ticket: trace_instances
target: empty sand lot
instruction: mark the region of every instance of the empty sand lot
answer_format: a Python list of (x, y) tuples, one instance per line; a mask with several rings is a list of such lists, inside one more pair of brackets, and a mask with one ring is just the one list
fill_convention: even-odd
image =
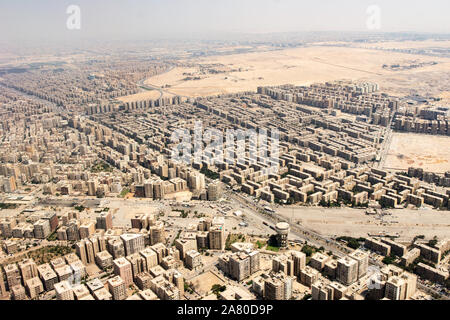
[(450, 136), (429, 135), (410, 133), (394, 133), (386, 159), (383, 167), (387, 169), (391, 169), (407, 171), (408, 167), (420, 167), (429, 172), (443, 173), (450, 170)]
[[(343, 79), (375, 81), (379, 83), (382, 91), (396, 95), (406, 95), (414, 92), (439, 94), (444, 91), (449, 91), (450, 75), (450, 59), (377, 50), (370, 48), (358, 48), (322, 46), (310, 46), (292, 49), (217, 56), (185, 61), (186, 67), (177, 67), (166, 73), (149, 78), (144, 83), (158, 87), (167, 86), (171, 93), (187, 96), (199, 96), (250, 90), (254, 91), (260, 85), (278, 85), (285, 84), (306, 85), (317, 82), (323, 82)], [(390, 65), (395, 64), (405, 65), (414, 61), (420, 63), (437, 62), (437, 65), (425, 66), (409, 70), (395, 71), (382, 68), (384, 64)], [(221, 72), (215, 73), (205, 72), (205, 68), (212, 68)], [(433, 44), (424, 44), (425, 47)]]
[(206, 293), (210, 291), (213, 285), (217, 284), (222, 285), (226, 284), (216, 275), (216, 274), (210, 271), (205, 273), (204, 273), (192, 279), (191, 282), (197, 292), (201, 292)]
[(160, 92), (156, 90), (145, 90), (143, 91), (135, 94), (119, 97), (116, 99), (124, 103), (129, 102), (139, 101), (146, 100), (156, 100), (160, 98), (161, 96)]
[(404, 41), (400, 42), (396, 41), (389, 41), (370, 43), (362, 43), (358, 45), (359, 47), (370, 48), (394, 49), (416, 49), (439, 48), (450, 48), (450, 41), (446, 40), (427, 40), (423, 41)]
[(296, 207), (294, 208), (284, 207), (277, 209), (277, 213), (288, 219), (292, 219), (292, 223), (300, 222), (300, 224), (321, 234), (327, 236), (342, 236), (365, 237), (383, 232), (392, 235), (398, 234), (401, 241), (410, 241), (415, 235), (424, 235), (428, 240), (435, 236), (441, 239), (450, 237), (450, 211), (405, 209), (389, 210), (393, 214), (384, 216), (382, 221), (378, 216), (366, 215), (364, 209), (338, 208), (332, 209), (309, 207)]

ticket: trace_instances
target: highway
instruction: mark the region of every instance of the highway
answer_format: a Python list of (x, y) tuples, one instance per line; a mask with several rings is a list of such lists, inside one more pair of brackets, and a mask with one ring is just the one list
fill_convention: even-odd
[[(149, 84), (145, 84), (145, 81), (148, 79), (146, 78), (145, 78), (137, 82), (137, 86), (145, 90), (154, 90), (159, 91), (160, 95), (159, 99), (160, 98), (162, 98), (164, 94), (165, 93), (170, 95), (179, 96), (185, 98), (190, 98), (187, 96), (179, 95), (164, 89), (160, 87)], [(171, 65), (169, 68), (162, 73), (157, 75), (159, 76), (166, 73), (170, 72), (171, 70), (175, 68), (175, 66)]]

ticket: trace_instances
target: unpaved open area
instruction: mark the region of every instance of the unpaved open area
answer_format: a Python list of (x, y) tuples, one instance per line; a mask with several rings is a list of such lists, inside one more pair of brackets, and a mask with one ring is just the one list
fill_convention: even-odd
[(406, 133), (394, 133), (386, 159), (384, 164), (384, 168), (389, 169), (393, 169), (407, 171), (408, 167), (420, 167), (429, 172), (443, 173), (450, 170), (450, 137), (446, 136)]
[(415, 49), (438, 48), (450, 48), (450, 41), (444, 40), (433, 40), (429, 40), (421, 41), (404, 41), (400, 42), (396, 41), (389, 41), (370, 43), (362, 43), (358, 46), (368, 48), (396, 49)]
[(339, 208), (330, 209), (326, 208), (302, 207), (283, 207), (276, 209), (277, 213), (289, 219), (294, 223), (298, 221), (305, 227), (310, 228), (323, 235), (328, 236), (342, 236), (367, 237), (369, 234), (374, 235), (384, 232), (390, 235), (399, 235), (399, 241), (410, 241), (414, 236), (423, 235), (429, 240), (435, 236), (441, 239), (446, 238), (450, 236), (450, 211), (422, 210), (409, 209), (389, 210), (393, 214), (384, 216), (381, 220), (379, 216), (371, 215), (366, 215), (364, 209)]
[[(323, 82), (342, 79), (363, 80), (375, 81), (379, 83), (382, 91), (399, 96), (417, 92), (421, 94), (429, 93), (438, 95), (444, 91), (449, 91), (450, 75), (450, 59), (403, 53), (376, 50), (372, 48), (359, 48), (324, 46), (317, 45), (292, 49), (217, 56), (185, 61), (179, 66), (166, 73), (149, 78), (144, 83), (155, 86), (164, 87), (171, 93), (188, 96), (198, 96), (252, 90), (256, 90), (257, 86), (266, 85), (277, 85), (289, 83), (297, 85), (306, 85), (317, 82)], [(395, 71), (383, 68), (383, 65), (407, 65), (413, 63), (429, 63), (434, 61), (438, 64), (425, 66), (407, 70)], [(432, 46), (432, 43), (424, 43), (423, 47)], [(389, 44), (395, 47), (395, 43)]]
[(129, 102), (147, 100), (154, 100), (159, 99), (161, 95), (159, 91), (155, 90), (146, 90), (135, 94), (119, 97), (116, 99), (122, 102)]
[(197, 292), (202, 292), (206, 293), (210, 291), (213, 285), (217, 284), (222, 285), (226, 284), (216, 275), (212, 272), (210, 271), (205, 273), (204, 273), (192, 279), (191, 282)]

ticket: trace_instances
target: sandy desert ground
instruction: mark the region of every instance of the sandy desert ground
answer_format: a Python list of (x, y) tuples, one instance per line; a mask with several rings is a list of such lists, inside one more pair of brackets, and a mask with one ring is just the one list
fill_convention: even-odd
[(401, 42), (395, 41), (391, 41), (379, 42), (367, 44), (363, 43), (358, 46), (368, 48), (373, 48), (396, 49), (413, 49), (436, 48), (450, 48), (450, 41), (444, 40), (427, 40), (423, 41), (405, 41)]
[(155, 90), (146, 90), (135, 94), (119, 97), (116, 99), (124, 103), (129, 102), (147, 100), (154, 100), (159, 99), (161, 95), (159, 91)]
[(303, 207), (298, 207), (292, 208), (286, 207), (277, 209), (277, 213), (295, 222), (300, 221), (301, 225), (312, 229), (321, 234), (328, 236), (341, 236), (366, 237), (370, 234), (378, 234), (383, 231), (391, 235), (398, 233), (401, 241), (410, 241), (415, 235), (424, 235), (428, 240), (435, 236), (442, 239), (450, 236), (450, 211), (422, 210), (413, 209), (391, 210), (392, 216), (385, 216), (383, 222), (375, 216), (370, 216), (365, 214), (365, 210), (360, 209), (342, 208), (329, 209), (325, 208)]
[(420, 167), (429, 172), (443, 173), (450, 170), (450, 136), (429, 135), (409, 133), (394, 133), (386, 159), (383, 167), (387, 169), (393, 169), (405, 171), (410, 167)]
[[(424, 94), (428, 93), (437, 95), (450, 91), (450, 59), (384, 51), (360, 48), (353, 48), (318, 46), (309, 46), (300, 48), (210, 57), (187, 61), (190, 67), (177, 67), (166, 73), (149, 78), (145, 83), (159, 87), (169, 85), (170, 92), (186, 96), (198, 96), (250, 90), (256, 90), (257, 86), (264, 85), (277, 85), (289, 83), (297, 85), (307, 85), (313, 83), (344, 79), (376, 81), (380, 84), (382, 91), (399, 96), (417, 92)], [(383, 69), (383, 65), (399, 64), (403, 65), (420, 62), (434, 62), (439, 64), (402, 71), (395, 71)], [(211, 65), (223, 72), (212, 74), (200, 71)], [(191, 76), (201, 78), (196, 80), (186, 80), (187, 73)], [(433, 45), (425, 43), (424, 47)], [(400, 42), (399, 47), (406, 45)], [(389, 44), (395, 46), (394, 42)]]
[(215, 273), (211, 272), (207, 272), (207, 273), (202, 274), (194, 278), (190, 281), (193, 285), (196, 291), (208, 293), (210, 291), (212, 286), (215, 284), (223, 285), (225, 284)]

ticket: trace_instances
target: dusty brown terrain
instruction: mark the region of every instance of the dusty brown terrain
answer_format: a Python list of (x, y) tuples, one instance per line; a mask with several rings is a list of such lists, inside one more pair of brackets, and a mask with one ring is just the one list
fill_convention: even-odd
[(326, 236), (340, 236), (367, 237), (368, 234), (375, 235), (381, 232), (385, 232), (390, 235), (398, 234), (401, 241), (410, 241), (415, 235), (424, 235), (428, 240), (436, 236), (441, 239), (448, 237), (450, 233), (450, 211), (422, 210), (412, 209), (390, 210), (393, 215), (383, 217), (383, 222), (378, 216), (366, 215), (364, 209), (338, 208), (332, 209), (308, 207), (285, 207), (277, 209), (277, 213), (289, 219), (294, 223), (298, 221), (304, 226)]
[(116, 99), (122, 102), (129, 102), (147, 100), (154, 100), (159, 99), (161, 95), (159, 91), (155, 90), (146, 90), (135, 94), (119, 97)]
[(389, 169), (393, 169), (407, 171), (408, 167), (420, 167), (427, 171), (439, 173), (443, 173), (450, 170), (450, 137), (446, 136), (417, 134), (411, 133), (394, 133), (386, 159), (384, 164), (384, 168)]
[[(159, 87), (166, 86), (171, 93), (188, 96), (198, 96), (250, 90), (256, 90), (257, 86), (264, 85), (277, 85), (289, 83), (297, 85), (306, 85), (316, 82), (323, 82), (341, 79), (364, 80), (370, 80), (378, 82), (384, 92), (399, 95), (404, 95), (416, 92), (423, 94), (429, 93), (438, 95), (445, 91), (450, 91), (449, 85), (450, 79), (450, 59), (361, 48), (351, 48), (323, 46), (312, 46), (300, 48), (209, 57), (186, 61), (186, 67), (176, 67), (169, 72), (147, 79), (146, 83)], [(384, 69), (383, 65), (399, 64), (403, 65), (413, 63), (420, 63), (438, 62), (437, 64), (408, 70), (395, 71)], [(434, 45), (427, 41), (421, 45), (425, 47)], [(399, 49), (408, 45), (404, 43), (398, 43)], [(218, 72), (203, 72), (208, 68)], [(442, 42), (447, 46), (450, 42)], [(395, 47), (396, 43), (388, 43)]]
[(423, 41), (402, 41), (404, 42), (392, 41), (381, 42), (366, 44), (361, 44), (360, 47), (370, 48), (374, 48), (397, 49), (414, 49), (437, 48), (450, 48), (450, 41), (432, 40), (427, 40)]
[(193, 285), (196, 291), (201, 292), (207, 293), (211, 290), (212, 286), (216, 284), (222, 285), (226, 284), (218, 277), (212, 272), (206, 272), (192, 279), (191, 282)]

